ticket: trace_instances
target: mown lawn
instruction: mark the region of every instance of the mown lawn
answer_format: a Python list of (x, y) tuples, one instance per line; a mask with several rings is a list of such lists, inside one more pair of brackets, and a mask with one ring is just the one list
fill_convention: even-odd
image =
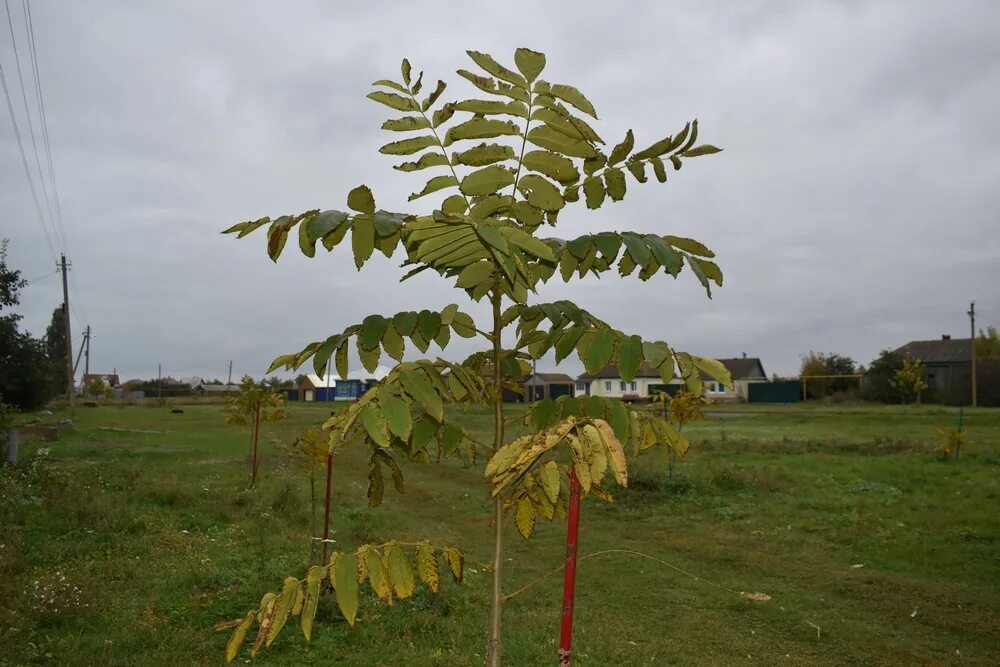
[[(789, 408), (732, 408), (688, 428), (694, 444), (689, 459), (668, 478), (664, 460), (651, 453), (632, 472), (634, 483), (611, 504), (587, 501), (581, 525), (581, 553), (628, 548), (662, 559), (706, 581), (699, 581), (648, 560), (618, 553), (581, 562), (575, 638), (576, 662), (591, 665), (700, 664), (996, 664), (1000, 658), (1000, 410), (966, 412), (968, 439), (960, 461), (942, 461), (933, 453), (937, 428), (954, 428), (958, 411), (941, 408), (797, 407)], [(306, 479), (276, 444), (323, 420), (328, 406), (292, 404), (290, 421), (266, 429), (261, 482), (256, 490), (246, 490), (247, 432), (224, 425), (218, 405), (184, 406), (184, 415), (145, 406), (78, 409), (76, 427), (56, 443), (25, 446), (19, 468), (0, 471), (0, 664), (107, 665), (222, 664), (228, 633), (212, 633), (215, 622), (240, 617), (288, 574), (302, 577), (309, 561), (310, 514)], [(366, 598), (353, 631), (325, 599), (310, 644), (291, 626), (255, 660), (262, 665), (474, 665), (483, 662), (489, 577), (476, 562), (490, 559), (488, 503), (479, 470), (455, 462), (406, 466), (407, 495), (387, 490), (383, 506), (369, 510), (365, 496), (367, 464), (360, 449), (337, 459), (333, 534), (342, 549), (391, 539), (424, 540), (461, 547), (470, 561), (465, 584), (444, 583), (438, 597), (424, 592), (390, 607)], [(554, 665), (562, 580), (555, 575), (505, 606), (505, 657), (510, 665)], [(507, 590), (514, 590), (562, 564), (564, 526), (545, 522), (527, 544), (511, 529), (508, 534)], [(478, 411), (463, 417), (469, 426), (485, 432), (490, 416)], [(768, 593), (771, 602), (751, 602), (723, 589)], [(50, 447), (48, 456), (31, 463), (39, 446)]]

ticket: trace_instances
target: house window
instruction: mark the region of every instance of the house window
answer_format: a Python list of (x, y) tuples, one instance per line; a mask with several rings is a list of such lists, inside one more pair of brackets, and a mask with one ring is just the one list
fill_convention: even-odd
[(637, 389), (637, 382), (634, 381), (630, 383), (630, 390), (632, 391), (636, 391)]
[(611, 385), (612, 385), (611, 381), (605, 381), (604, 385), (605, 391), (611, 392)]
[(586, 391), (587, 387), (587, 383), (577, 383), (576, 386), (577, 391), (581, 392)]
[(621, 383), (620, 381), (620, 391), (624, 392), (626, 388), (626, 384), (623, 380)]
[(708, 392), (711, 393), (717, 393), (717, 387), (716, 383), (712, 382), (711, 382), (707, 384)]

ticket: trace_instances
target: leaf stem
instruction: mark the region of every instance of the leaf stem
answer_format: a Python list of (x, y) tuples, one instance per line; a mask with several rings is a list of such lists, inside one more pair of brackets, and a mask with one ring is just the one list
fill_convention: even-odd
[(534, 97), (530, 88), (528, 91), (529, 99), (527, 116), (522, 138), (522, 144), (521, 148), (511, 196), (516, 199), (517, 192), (517, 188), (527, 142), (527, 136), (531, 120), (531, 115), (533, 107)]
[[(490, 616), (490, 636), (487, 653), (487, 667), (499, 667), (501, 662), (501, 641), (502, 577), (503, 503), (497, 496), (494, 500), (494, 538), (492, 567), (493, 577)], [(494, 453), (504, 445), (504, 420), (502, 398), (502, 376), (501, 363), (502, 351), (501, 338), (503, 326), (501, 308), (502, 294), (499, 288), (494, 288), (491, 296), (493, 323), (493, 361), (494, 417)]]
[[(409, 86), (408, 85), (407, 91), (411, 99), (420, 111), (421, 115), (427, 122), (438, 145), (446, 159), (449, 168), (457, 184), (461, 183), (453, 164), (451, 156), (445, 147), (436, 129), (433, 124), (432, 119), (428, 117)], [(467, 209), (471, 208), (471, 204), (467, 196), (459, 188), (459, 191), (465, 201)]]

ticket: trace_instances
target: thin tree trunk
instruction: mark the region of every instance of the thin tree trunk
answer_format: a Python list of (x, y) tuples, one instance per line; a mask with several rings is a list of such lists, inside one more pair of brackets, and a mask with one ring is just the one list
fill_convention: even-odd
[[(501, 607), (502, 583), (503, 509), (500, 497), (494, 499), (494, 548), (492, 561), (493, 575), (490, 620), (490, 637), (487, 655), (487, 667), (499, 667), (501, 663)], [(501, 322), (501, 293), (495, 289), (492, 296), (493, 316), (493, 382), (495, 394), (494, 401), (494, 425), (495, 431), (494, 452), (502, 446), (504, 441), (504, 427), (502, 397), (501, 342), (502, 327)]]
[(259, 433), (261, 413), (261, 407), (259, 403), (256, 408), (255, 419), (253, 430), (252, 461), (251, 464), (251, 487), (255, 486), (258, 468), (258, 449)]
[(332, 453), (328, 453), (327, 457), (326, 472), (326, 485), (325, 490), (324, 513), (323, 546), (323, 565), (327, 564), (328, 560), (329, 532), (329, 524), (331, 497), (332, 459)]
[(316, 465), (311, 461), (312, 470), (309, 476), (310, 486), (311, 529), (310, 552), (309, 559), (311, 563), (315, 563), (316, 551), (317, 526), (316, 517), (315, 483)]

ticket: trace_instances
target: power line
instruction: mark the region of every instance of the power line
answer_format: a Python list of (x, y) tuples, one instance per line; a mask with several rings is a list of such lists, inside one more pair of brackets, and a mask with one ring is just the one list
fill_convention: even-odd
[(28, 100), (24, 84), (17, 43), (14, 31), (12, 17), (9, 6), (9, 0), (5, 0), (5, 4), (18, 77), (27, 122), (41, 188), (47, 211), (49, 223), (52, 227), (58, 244), (59, 236), (53, 221), (53, 211), (47, 186), (42, 171), (42, 165), (39, 157), (37, 143), (33, 127), (31, 115), (28, 104)]
[(65, 229), (59, 193), (55, 176), (51, 152), (46, 112), (40, 74), (38, 67), (38, 62), (32, 18), (29, 0), (23, 0), (24, 14), (28, 31), (30, 52), (38, 106), (41, 120), (41, 126), (44, 149), (47, 160), (48, 171), (54, 197), (57, 224), (62, 235), (63, 247), (69, 253), (69, 240)]
[(42, 280), (60, 272), (58, 268), (57, 269), (49, 273), (34, 279), (25, 283), (25, 287), (30, 286), (41, 281)]
[(39, 223), (42, 228), (45, 241), (54, 261), (57, 261), (57, 254), (54, 249), (44, 218), (35, 188), (33, 178), (30, 171), (17, 122), (3, 70), (2, 63), (0, 63), (0, 84), (2, 84), (7, 105), (10, 115), (12, 125), (18, 145), (25, 173), (28, 180)]

